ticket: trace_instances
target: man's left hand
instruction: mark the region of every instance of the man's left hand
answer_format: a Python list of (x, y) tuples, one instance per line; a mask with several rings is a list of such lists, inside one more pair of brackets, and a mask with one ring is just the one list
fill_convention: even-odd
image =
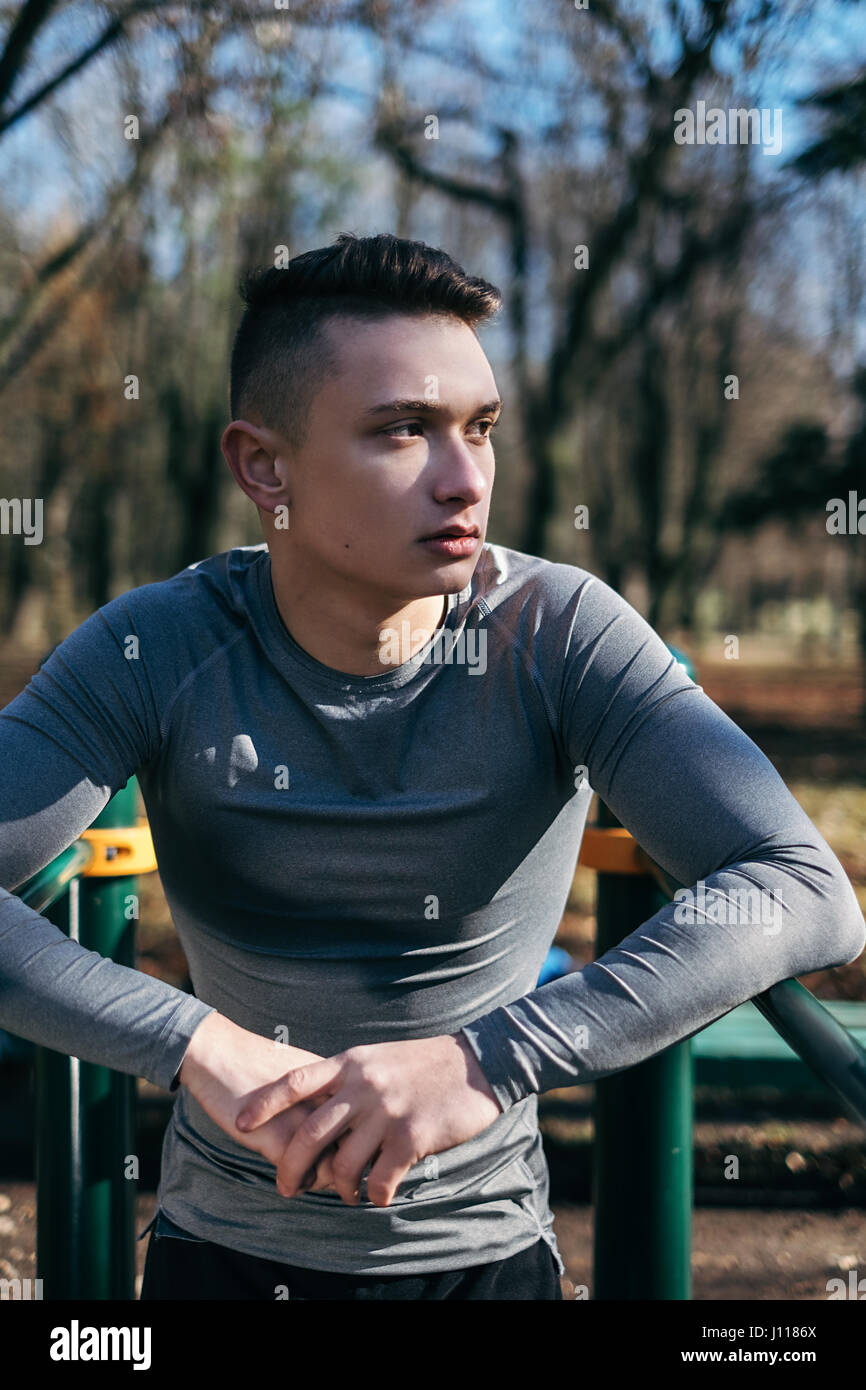
[(286, 1197), (293, 1196), (323, 1150), (340, 1139), (330, 1164), (336, 1190), (347, 1204), (359, 1204), (361, 1176), (369, 1161), (379, 1155), (367, 1178), (367, 1194), (373, 1205), (388, 1206), (408, 1170), (425, 1157), (456, 1146), (486, 1129), (503, 1111), (472, 1049), (460, 1034), (373, 1044), (351, 1048), (333, 1057), (298, 1067), (249, 1096), (236, 1122), (241, 1131), (253, 1130), (301, 1100), (317, 1097), (321, 1103), (298, 1127), (277, 1164), (277, 1189)]

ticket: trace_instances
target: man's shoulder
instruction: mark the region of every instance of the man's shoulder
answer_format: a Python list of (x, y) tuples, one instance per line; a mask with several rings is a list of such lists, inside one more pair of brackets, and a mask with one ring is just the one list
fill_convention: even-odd
[(134, 587), (116, 596), (99, 610), (108, 617), (127, 612), (134, 616), (151, 616), (181, 624), (195, 622), (205, 608), (217, 608), (228, 614), (241, 614), (244, 609), (244, 588), (254, 566), (267, 546), (263, 544), (235, 547), (191, 563), (170, 576)]
[(105, 654), (117, 647), (125, 657), (141, 655), (152, 674), (157, 666), (169, 681), (178, 679), (241, 636), (248, 627), (249, 573), (263, 547), (247, 546), (224, 551), (192, 563), (168, 577), (131, 588), (108, 601), (66, 639), (66, 649), (71, 653), (73, 648)]
[(485, 548), (476, 589), (479, 606), (502, 641), (520, 648), (533, 670), (549, 683), (558, 683), (565, 670), (578, 670), (590, 659), (614, 680), (616, 671), (642, 648), (664, 648), (660, 638), (625, 597), (594, 572), (574, 564), (553, 561), (493, 543)]
[(583, 593), (593, 586), (608, 587), (589, 570), (573, 564), (551, 561), (535, 555), (495, 543), (485, 543), (477, 572), (477, 595), (487, 609), (494, 613), (498, 608), (504, 618), (508, 610), (545, 612), (548, 617), (573, 612)]

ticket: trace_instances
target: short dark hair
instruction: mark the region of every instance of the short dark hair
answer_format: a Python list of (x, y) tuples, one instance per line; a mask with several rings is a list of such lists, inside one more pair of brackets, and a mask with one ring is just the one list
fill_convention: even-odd
[(236, 333), (231, 356), (229, 396), (232, 419), (243, 418), (255, 411), (266, 426), (283, 432), (294, 447), (301, 448), (308, 437), (310, 408), (316, 391), (337, 365), (321, 325), (336, 315), (371, 321), (397, 313), (455, 316), (473, 329), (496, 313), (502, 302), (498, 288), (486, 280), (468, 275), (445, 251), (386, 233), (362, 238), (344, 232), (330, 245), (293, 257), (285, 268), (263, 267), (249, 271), (241, 281), (239, 291), (246, 306)]

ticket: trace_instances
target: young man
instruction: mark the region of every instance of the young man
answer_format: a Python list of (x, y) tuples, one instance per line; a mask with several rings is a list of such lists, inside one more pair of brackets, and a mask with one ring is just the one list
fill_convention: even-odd
[[(610, 1075), (680, 1040), (781, 979), (854, 960), (866, 942), (864, 920), (840, 864), (761, 752), (686, 675), (645, 620), (597, 576), (484, 541), (495, 467), (491, 435), (500, 407), (494, 375), (474, 331), (500, 304), (496, 289), (419, 242), (348, 237), (251, 278), (232, 359), (231, 414), (222, 447), (235, 479), (259, 509), (266, 543), (233, 549), (112, 600), (72, 633), (0, 717), (0, 871), (12, 889), (71, 843), (134, 772), (142, 785), (163, 883), (197, 992), (193, 997), (84, 949), (4, 890), (0, 896), (0, 1026), (39, 1043), (179, 1089), (167, 1135), (143, 1298), (560, 1299), (546, 1166), (537, 1125), (537, 1093)], [(571, 884), (592, 787), (660, 865), (695, 890), (696, 912), (672, 902), (586, 969), (535, 988)], [(772, 917), (707, 911), (756, 886), (782, 907)]]

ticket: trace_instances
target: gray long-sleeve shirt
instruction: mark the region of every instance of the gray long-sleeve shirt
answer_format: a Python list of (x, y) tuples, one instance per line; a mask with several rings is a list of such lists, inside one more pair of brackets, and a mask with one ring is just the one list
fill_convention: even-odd
[[(352, 1045), (464, 1031), (504, 1110), (481, 1135), (412, 1167), (389, 1208), (345, 1205), (336, 1194), (310, 1193), (286, 1200), (277, 1193), (272, 1165), (228, 1137), (181, 1087), (166, 1134), (158, 1199), (167, 1216), (191, 1233), (245, 1252), (314, 1268), (365, 1274), (425, 1273), (508, 1257), (543, 1237), (557, 1256), (537, 1114), (537, 1092), (608, 1076), (682, 1039), (780, 979), (851, 961), (866, 945), (864, 918), (838, 861), (756, 745), (693, 683), (656, 634), (625, 600), (587, 571), (486, 543), (469, 586), (449, 599), (444, 625), (411, 661), (370, 678), (326, 668), (294, 642), (276, 609), (266, 545), (235, 548), (110, 601), (61, 643), (0, 720), (0, 1026), (39, 1043), (170, 1086), (194, 1029), (214, 1007), (244, 1027), (328, 1057)], [(104, 958), (69, 939), (10, 892), (75, 839), (134, 772), (140, 780), (168, 903), (190, 966), (195, 997)], [(571, 882), (593, 788), (656, 861), (695, 891), (694, 909), (672, 902), (585, 969), (536, 988)], [(762, 890), (773, 912), (732, 910), (743, 888)]]

